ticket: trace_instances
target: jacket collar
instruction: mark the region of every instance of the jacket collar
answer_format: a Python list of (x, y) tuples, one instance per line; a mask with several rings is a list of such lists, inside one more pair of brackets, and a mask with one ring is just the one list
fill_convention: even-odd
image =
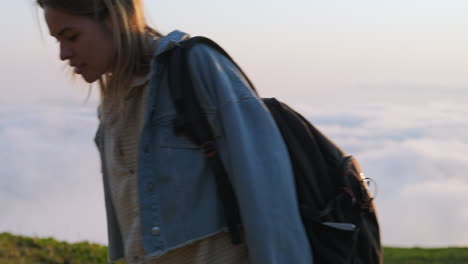
[(177, 30), (173, 31), (167, 35), (158, 39), (154, 56), (156, 57), (161, 54), (172, 49), (173, 48), (180, 42), (190, 37), (190, 35), (184, 32)]

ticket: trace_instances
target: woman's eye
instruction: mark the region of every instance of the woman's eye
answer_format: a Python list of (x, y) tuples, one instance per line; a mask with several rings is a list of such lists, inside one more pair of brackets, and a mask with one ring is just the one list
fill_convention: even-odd
[(68, 37), (69, 42), (70, 41), (73, 41), (77, 39), (79, 35), (77, 34), (75, 35), (74, 35), (70, 37)]

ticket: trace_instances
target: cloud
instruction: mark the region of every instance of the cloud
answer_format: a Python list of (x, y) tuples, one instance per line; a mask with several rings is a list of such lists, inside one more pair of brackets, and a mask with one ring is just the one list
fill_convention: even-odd
[[(441, 100), (423, 102), (394, 104), (390, 103), (363, 103), (337, 106), (293, 105), (297, 109), (311, 120), (323, 132), (347, 152), (356, 156), (367, 176), (373, 178), (378, 184), (376, 199), (384, 244), (402, 246), (433, 246), (468, 245), (465, 225), (468, 221), (468, 212), (465, 205), (468, 200), (468, 141), (468, 109), (464, 104)], [(107, 240), (104, 203), (98, 153), (93, 143), (93, 139), (97, 124), (95, 108), (96, 101), (84, 106), (81, 98), (72, 100), (68, 97), (36, 101), (32, 103), (20, 105), (4, 102), (0, 107), (0, 140), (2, 165), (0, 169), (0, 208), (2, 215), (0, 230), (29, 235), (52, 236), (69, 241), (88, 240), (105, 244)]]
[(2, 215), (0, 230), (29, 235), (52, 236), (70, 241), (85, 240), (106, 243), (105, 213), (98, 153), (93, 144), (93, 139), (97, 124), (95, 107), (83, 106), (81, 102), (66, 99), (59, 103), (53, 101), (21, 107), (4, 104), (0, 109), (1, 122), (0, 127), (0, 157), (2, 161), (0, 168), (0, 208)]
[(410, 246), (431, 246), (468, 245), (468, 238), (465, 225), (468, 220), (468, 212), (465, 205), (468, 200), (468, 141), (468, 108), (465, 104), (448, 101), (433, 101), (427, 102), (417, 102), (410, 104), (364, 104), (352, 106), (343, 111), (338, 111), (334, 108), (313, 109), (299, 106), (309, 116), (313, 123), (347, 152), (356, 156), (367, 176), (377, 181), (378, 191), (376, 199), (381, 225), (383, 243), (387, 245)]

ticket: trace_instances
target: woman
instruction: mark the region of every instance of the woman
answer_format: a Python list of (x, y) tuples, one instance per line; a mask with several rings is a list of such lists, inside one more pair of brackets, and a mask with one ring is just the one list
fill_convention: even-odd
[(285, 145), (273, 120), (244, 78), (230, 61), (214, 50), (204, 45), (197, 45), (190, 50), (189, 67), (197, 95), (214, 131), (221, 158), (227, 170), (239, 203), (246, 243), (239, 245), (232, 245), (225, 227), (221, 204), (218, 198), (214, 176), (199, 148), (185, 137), (173, 135), (172, 124), (175, 118), (175, 111), (169, 90), (167, 67), (159, 58), (189, 36), (179, 30), (164, 36), (148, 26), (144, 18), (141, 0), (35, 0), (43, 10), (50, 33), (60, 44), (60, 59), (66, 61), (88, 83), (99, 81), (101, 101), (99, 109), (100, 125), (95, 138), (101, 157), (107, 215), (110, 262), (124, 258), (130, 263), (252, 263), (258, 264), (312, 263), (311, 250), (299, 215), (291, 166)]

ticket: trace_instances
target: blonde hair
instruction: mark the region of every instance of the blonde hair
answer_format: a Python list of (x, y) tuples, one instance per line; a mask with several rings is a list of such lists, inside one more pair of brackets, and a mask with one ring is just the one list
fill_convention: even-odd
[(113, 63), (109, 72), (102, 75), (99, 80), (101, 103), (116, 110), (120, 110), (120, 107), (135, 75), (139, 75), (146, 74), (150, 69), (151, 51), (147, 41), (148, 35), (155, 37), (163, 37), (158, 31), (147, 25), (144, 13), (142, 0), (36, 0), (37, 4), (42, 8), (47, 7), (54, 8), (73, 15), (86, 16), (94, 19), (103, 24), (104, 19), (110, 18), (112, 28), (115, 47), (115, 54)]

